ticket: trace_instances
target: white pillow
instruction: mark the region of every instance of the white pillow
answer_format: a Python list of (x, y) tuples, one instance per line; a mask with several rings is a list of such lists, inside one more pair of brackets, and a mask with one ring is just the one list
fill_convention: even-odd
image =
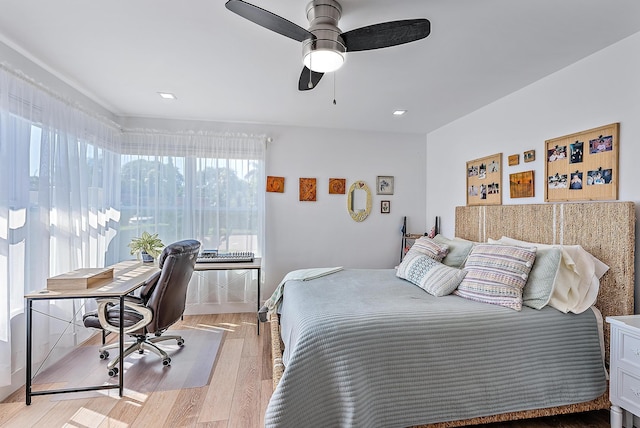
[(562, 246), (571, 256), (574, 262), (574, 268), (580, 277), (578, 292), (579, 296), (579, 302), (569, 311), (575, 313), (580, 313), (585, 311), (591, 306), (595, 304), (599, 290), (599, 280), (609, 268), (608, 266), (583, 249), (580, 245)]
[(534, 245), (539, 248), (559, 248), (562, 252), (562, 258), (554, 284), (553, 291), (548, 304), (564, 313), (570, 312), (579, 313), (583, 312), (596, 302), (599, 289), (599, 280), (609, 268), (608, 266), (586, 251), (579, 245), (551, 245), (527, 242), (503, 236), (499, 241), (514, 245)]
[(456, 237), (450, 239), (438, 233), (433, 239), (436, 243), (446, 245), (448, 248), (448, 252), (442, 261), (443, 264), (457, 268), (462, 268), (466, 259), (474, 244), (474, 242)]

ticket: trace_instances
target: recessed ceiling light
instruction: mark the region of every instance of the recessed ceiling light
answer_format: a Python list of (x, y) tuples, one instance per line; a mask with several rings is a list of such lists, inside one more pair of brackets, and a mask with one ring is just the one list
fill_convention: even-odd
[(165, 99), (169, 99), (174, 100), (178, 98), (173, 94), (171, 93), (162, 92), (158, 92), (161, 98)]
[(393, 113), (393, 115), (397, 116), (401, 116), (407, 113), (407, 110), (395, 110)]

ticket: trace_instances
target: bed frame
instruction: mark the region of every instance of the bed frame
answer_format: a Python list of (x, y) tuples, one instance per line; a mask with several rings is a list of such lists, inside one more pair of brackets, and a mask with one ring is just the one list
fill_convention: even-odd
[[(489, 238), (498, 239), (503, 236), (539, 243), (572, 245), (578, 244), (610, 267), (609, 271), (602, 277), (596, 305), (604, 317), (634, 314), (635, 204), (631, 202), (590, 202), (585, 203), (536, 204), (526, 205), (478, 206), (456, 207), (455, 236), (478, 242), (486, 242)], [(592, 401), (564, 406), (500, 414), (492, 416), (423, 425), (419, 428), (445, 428), (581, 412), (610, 408), (608, 389), (603, 395)], [(277, 386), (284, 370), (282, 362), (282, 344), (277, 316), (272, 316), (271, 321), (272, 358), (273, 366), (273, 389)], [(609, 324), (604, 322), (604, 332), (607, 366), (609, 355)]]

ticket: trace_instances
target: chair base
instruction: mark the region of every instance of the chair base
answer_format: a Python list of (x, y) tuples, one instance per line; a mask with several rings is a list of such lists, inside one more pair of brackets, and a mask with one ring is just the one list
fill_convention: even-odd
[[(162, 358), (162, 364), (169, 367), (171, 359), (166, 352), (156, 345), (156, 343), (169, 340), (176, 340), (179, 347), (184, 346), (184, 339), (178, 335), (163, 335), (154, 337), (136, 336), (136, 342), (125, 342), (125, 349), (123, 353), (123, 359), (136, 351), (141, 354), (146, 350), (153, 352)], [(112, 360), (107, 365), (109, 375), (113, 377), (117, 375), (119, 370), (117, 366), (121, 360), (119, 355)], [(119, 343), (115, 343), (99, 347), (99, 353), (100, 359), (107, 359), (109, 356), (109, 349), (119, 348)]]

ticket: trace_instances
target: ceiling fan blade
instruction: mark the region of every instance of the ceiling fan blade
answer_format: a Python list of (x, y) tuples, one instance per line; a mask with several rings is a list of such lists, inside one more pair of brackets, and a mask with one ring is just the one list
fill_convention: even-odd
[(316, 87), (322, 77), (324, 73), (316, 72), (311, 70), (305, 66), (303, 69), (299, 79), (299, 83), (298, 88), (301, 91), (305, 91), (310, 90)]
[(426, 37), (430, 34), (430, 21), (426, 19), (412, 19), (406, 20), (392, 21), (359, 28), (343, 33), (342, 37), (348, 52), (360, 51), (377, 49), (389, 47), (407, 43), (422, 39)]
[(225, 5), (227, 9), (263, 27), (290, 38), (301, 42), (310, 38), (316, 38), (313, 34), (305, 29), (273, 13), (258, 7), (240, 0), (228, 0)]

